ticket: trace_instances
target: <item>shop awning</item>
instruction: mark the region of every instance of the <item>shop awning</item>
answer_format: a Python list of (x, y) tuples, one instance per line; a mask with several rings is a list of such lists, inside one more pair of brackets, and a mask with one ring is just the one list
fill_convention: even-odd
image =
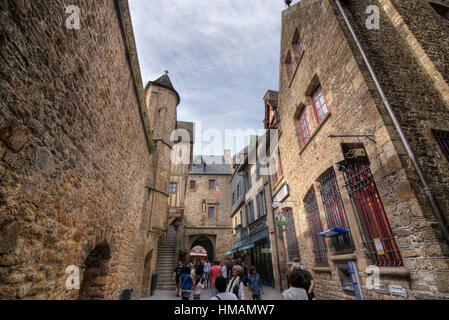
[(254, 248), (254, 243), (250, 243), (252, 244), (249, 244), (245, 246), (241, 247), (237, 249), (237, 252), (242, 251), (249, 249)]

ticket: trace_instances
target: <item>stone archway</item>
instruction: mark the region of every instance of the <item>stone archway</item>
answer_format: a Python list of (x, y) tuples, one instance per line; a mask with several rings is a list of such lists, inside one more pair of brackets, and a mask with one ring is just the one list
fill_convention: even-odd
[(141, 288), (141, 295), (144, 296), (149, 296), (150, 294), (151, 274), (152, 270), (151, 269), (152, 260), (153, 250), (152, 250), (146, 255), (144, 265), (144, 270)]
[(194, 247), (199, 246), (205, 249), (207, 253), (208, 257), (209, 260), (212, 261), (215, 259), (215, 250), (213, 242), (206, 236), (199, 236), (201, 237), (197, 237), (192, 243), (192, 244), (190, 248), (191, 251)]
[(96, 246), (94, 250), (90, 253), (85, 262), (86, 269), (85, 269), (81, 286), (79, 292), (79, 300), (104, 300), (106, 295), (109, 272), (109, 266), (111, 255), (111, 251), (109, 246), (107, 243), (103, 243)]

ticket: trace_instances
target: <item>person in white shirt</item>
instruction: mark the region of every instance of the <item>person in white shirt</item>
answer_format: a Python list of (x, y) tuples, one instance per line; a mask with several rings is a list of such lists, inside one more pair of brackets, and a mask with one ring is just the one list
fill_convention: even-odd
[(226, 260), (222, 267), (222, 275), (227, 281), (227, 276), (228, 272), (227, 267), (227, 262)]
[(245, 285), (241, 279), (240, 275), (242, 274), (243, 269), (240, 265), (235, 265), (232, 269), (232, 277), (229, 281), (228, 288), (227, 286), (226, 292), (235, 294), (239, 300), (246, 300), (244, 289)]
[(227, 282), (225, 278), (223, 276), (219, 276), (215, 281), (215, 285), (218, 292), (216, 296), (211, 298), (210, 300), (238, 300), (238, 299), (235, 294), (227, 292), (226, 291), (227, 286)]
[(306, 290), (307, 286), (307, 284), (306, 280), (302, 274), (296, 270), (293, 270), (290, 274), (288, 278), (291, 287), (283, 292), (282, 296), (284, 300), (309, 300), (309, 298), (308, 294)]

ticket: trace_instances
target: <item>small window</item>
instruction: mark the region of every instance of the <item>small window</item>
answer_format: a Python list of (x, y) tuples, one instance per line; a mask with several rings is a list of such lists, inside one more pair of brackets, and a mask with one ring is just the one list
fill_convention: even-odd
[(310, 140), (312, 132), (312, 130), (309, 117), (306, 108), (304, 108), (301, 113), (299, 119), (300, 129), (304, 145)]
[(215, 190), (215, 180), (210, 180), (209, 183), (209, 190)]
[(293, 77), (295, 71), (295, 67), (290, 53), (289, 51), (287, 58), (285, 62), (286, 69), (289, 76), (289, 77)]
[(177, 183), (171, 182), (170, 185), (169, 193), (172, 194), (176, 194), (177, 190)]
[(294, 44), (296, 52), (296, 55), (299, 57), (301, 57), (303, 53), (304, 49), (302, 42), (299, 36), (300, 35), (298, 35), (296, 40)]
[(195, 180), (191, 180), (190, 183), (190, 188), (191, 190), (195, 190), (196, 188), (196, 181)]
[(260, 168), (261, 170), (261, 165), (259, 160), (257, 160), (256, 165), (256, 177), (258, 181), (261, 177)]
[(214, 218), (215, 212), (215, 208), (213, 207), (209, 207), (208, 210), (208, 217), (210, 218)]
[(321, 85), (319, 85), (315, 90), (313, 93), (312, 98), (318, 122), (319, 123), (321, 123), (322, 119), (325, 117), (328, 112), (328, 107), (326, 102), (325, 99)]
[(240, 210), (240, 223), (242, 226), (243, 222), (243, 210)]
[(158, 110), (157, 113), (157, 118), (161, 118), (161, 110)]
[(441, 17), (446, 23), (449, 23), (449, 7), (430, 2), (430, 4), (432, 7)]
[(252, 186), (251, 175), (251, 171), (252, 170), (248, 169), (247, 174), (247, 181), (248, 191)]
[(234, 223), (236, 227), (238, 225), (237, 218), (236, 216), (234, 220), (235, 222)]
[(240, 182), (237, 186), (237, 199), (241, 198), (240, 197)]
[(433, 130), (433, 133), (440, 146), (448, 161), (449, 161), (449, 131), (447, 131)]

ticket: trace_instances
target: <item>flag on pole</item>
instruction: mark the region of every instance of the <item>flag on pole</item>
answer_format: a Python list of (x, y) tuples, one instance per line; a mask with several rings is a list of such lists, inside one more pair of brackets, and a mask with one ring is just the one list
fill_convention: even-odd
[(220, 192), (219, 189), (218, 182), (216, 186), (216, 191), (217, 199), (219, 199)]

